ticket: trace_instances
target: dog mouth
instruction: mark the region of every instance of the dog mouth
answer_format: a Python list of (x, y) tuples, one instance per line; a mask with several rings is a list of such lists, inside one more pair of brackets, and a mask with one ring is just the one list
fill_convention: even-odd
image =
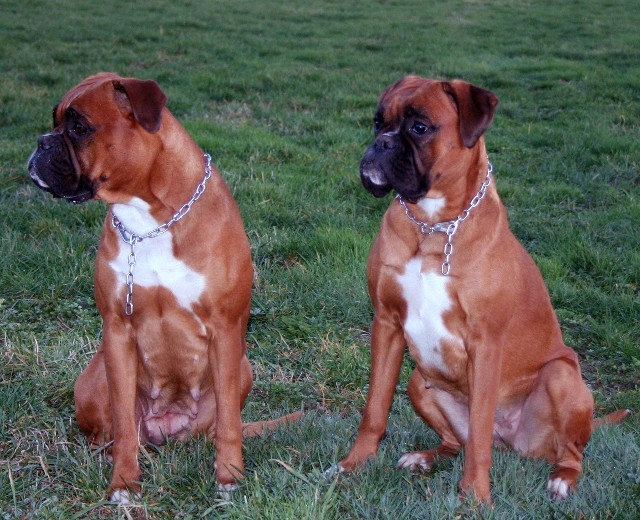
[(41, 179), (34, 170), (30, 167), (29, 170), (29, 175), (31, 179), (36, 185), (39, 188), (44, 191), (51, 193), (51, 189), (48, 184)]
[(374, 197), (379, 198), (383, 197), (391, 191), (392, 187), (388, 185), (384, 184), (379, 184), (365, 174), (361, 173), (361, 181), (363, 185)]
[(410, 203), (416, 203), (420, 201), (424, 197), (428, 191), (427, 189), (421, 190), (417, 192), (407, 192), (396, 189), (396, 191), (400, 197)]
[(76, 205), (86, 202), (94, 198), (95, 194), (95, 185), (91, 181), (84, 177), (81, 177), (76, 188), (70, 193), (62, 191), (55, 193), (51, 191), (49, 192), (56, 198), (60, 198)]
[[(27, 168), (30, 178), (38, 188), (50, 194), (55, 198), (61, 198), (76, 205), (92, 199), (96, 193), (96, 184), (88, 178), (82, 175), (77, 177), (72, 166), (73, 162), (68, 154), (68, 148), (60, 141), (52, 140), (52, 134), (48, 134), (49, 142), (45, 144), (40, 142), (38, 146), (29, 159)], [(60, 152), (67, 149), (67, 155)]]
[(55, 198), (59, 198), (75, 204), (79, 204), (93, 199), (95, 195), (95, 188), (93, 183), (84, 177), (81, 178), (76, 188), (70, 193), (62, 189), (50, 186), (38, 173), (36, 168), (30, 165), (29, 171), (29, 175), (31, 179), (38, 188), (50, 194)]
[(371, 193), (374, 197), (379, 198), (383, 197), (391, 191), (392, 186), (387, 183), (385, 175), (372, 161), (368, 161), (365, 156), (360, 166), (360, 179), (365, 189)]
[[(388, 145), (379, 144), (378, 140), (366, 150), (360, 164), (360, 176), (362, 184), (374, 197), (382, 198), (394, 189), (403, 199), (412, 202), (417, 202), (428, 192), (430, 185), (428, 175), (422, 175), (413, 151), (410, 147), (399, 142), (395, 144), (387, 139)], [(381, 137), (389, 137), (385, 134)]]
[(374, 197), (379, 198), (386, 196), (389, 192), (393, 190), (405, 200), (411, 203), (416, 203), (425, 196), (428, 191), (428, 187), (421, 187), (417, 190), (409, 189), (398, 186), (394, 186), (386, 184), (379, 184), (365, 175), (361, 175), (361, 180), (363, 185)]
[(390, 192), (394, 190), (404, 199), (411, 203), (415, 203), (425, 196), (429, 189), (429, 184), (428, 180), (415, 180), (412, 182), (388, 182), (386, 177), (382, 171), (368, 164), (361, 168), (360, 175), (361, 181), (366, 190), (370, 192), (375, 198), (381, 198), (385, 196)]
[(93, 199), (94, 195), (93, 190), (90, 189), (73, 195), (62, 195), (58, 198), (62, 198), (75, 205), (83, 203)]

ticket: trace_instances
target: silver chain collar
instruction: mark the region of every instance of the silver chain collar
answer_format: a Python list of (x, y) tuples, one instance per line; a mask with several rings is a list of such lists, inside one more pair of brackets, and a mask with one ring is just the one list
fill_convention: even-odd
[(143, 235), (138, 235), (128, 230), (112, 211), (112, 225), (119, 233), (123, 241), (130, 246), (130, 252), (128, 256), (128, 260), (129, 270), (126, 276), (126, 284), (127, 288), (125, 308), (125, 315), (132, 316), (134, 307), (133, 302), (134, 270), (136, 259), (135, 246), (144, 240), (149, 238), (153, 238), (166, 232), (174, 224), (183, 218), (190, 210), (193, 204), (201, 197), (205, 190), (206, 181), (211, 177), (211, 156), (208, 154), (204, 154), (206, 162), (204, 179), (197, 186), (195, 192), (189, 201), (181, 207), (175, 215), (167, 222), (147, 233)]
[(404, 209), (408, 219), (419, 227), (422, 234), (428, 236), (436, 232), (446, 233), (447, 237), (443, 252), (445, 257), (444, 261), (441, 267), (441, 273), (445, 276), (449, 275), (451, 268), (450, 259), (453, 252), (453, 237), (457, 230), (461, 222), (467, 219), (472, 209), (476, 207), (484, 197), (488, 188), (491, 183), (491, 175), (493, 171), (493, 166), (489, 161), (487, 174), (485, 180), (467, 208), (458, 216), (456, 220), (442, 222), (431, 224), (417, 220), (410, 212), (403, 198), (399, 195), (396, 197)]

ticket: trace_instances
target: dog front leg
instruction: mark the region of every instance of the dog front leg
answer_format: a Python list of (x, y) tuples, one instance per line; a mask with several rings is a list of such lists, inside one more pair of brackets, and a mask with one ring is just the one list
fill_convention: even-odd
[(399, 325), (385, 319), (381, 319), (376, 316), (373, 321), (372, 327), (371, 350), (371, 370), (368, 394), (362, 421), (354, 444), (346, 458), (339, 463), (340, 471), (351, 471), (364, 464), (367, 460), (376, 456), (379, 443), (385, 433), (390, 409), (401, 366), (405, 344), (404, 336)]
[(217, 417), (215, 433), (216, 458), (214, 466), (216, 470), (216, 477), (219, 487), (225, 490), (231, 489), (235, 486), (237, 478), (242, 476), (244, 469), (242, 455), (242, 441), (241, 402), (240, 388), (241, 384), (241, 361), (244, 351), (242, 326), (238, 323), (220, 325), (216, 327), (213, 343), (209, 356), (214, 378)]
[(125, 504), (130, 502), (131, 497), (140, 493), (140, 470), (138, 460), (139, 441), (135, 415), (137, 384), (137, 359), (135, 341), (119, 318), (115, 318), (109, 323), (105, 322), (103, 342), (106, 372), (111, 406), (113, 433), (113, 445), (112, 449), (113, 465), (109, 494), (111, 500)]
[(493, 433), (500, 380), (501, 353), (502, 347), (501, 342), (496, 340), (492, 342), (486, 338), (479, 338), (472, 342), (472, 349), (469, 353), (469, 360), (467, 370), (469, 385), (469, 429), (468, 436), (465, 446), (465, 455), (463, 475), (460, 484), (460, 488), (463, 494), (473, 497), (481, 501), (491, 503), (489, 473), (492, 463), (492, 453)]

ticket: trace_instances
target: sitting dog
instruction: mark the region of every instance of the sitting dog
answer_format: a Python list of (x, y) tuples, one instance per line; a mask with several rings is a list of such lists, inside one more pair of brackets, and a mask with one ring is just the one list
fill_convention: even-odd
[[(490, 502), (489, 471), (492, 459), (492, 442), (511, 447), (524, 456), (543, 458), (554, 466), (548, 487), (553, 498), (564, 498), (581, 473), (582, 453), (594, 427), (592, 395), (582, 379), (576, 353), (563, 343), (561, 331), (539, 270), (509, 229), (506, 212), (497, 193), (485, 146), (484, 133), (491, 124), (498, 101), (493, 93), (460, 80), (448, 82), (408, 76), (389, 86), (382, 94), (375, 117), (375, 141), (364, 153), (360, 169), (362, 183), (374, 196), (381, 197), (393, 189), (399, 194), (387, 211), (367, 262), (368, 289), (374, 310), (371, 344), (372, 366), (365, 410), (355, 443), (339, 469), (351, 471), (375, 455), (384, 431), (406, 344), (416, 365), (407, 392), (416, 411), (442, 438), (438, 448), (404, 454), (398, 466), (415, 470), (429, 470), (437, 457), (453, 457), (464, 445), (465, 453), (461, 492)], [(621, 410), (604, 419), (610, 422), (620, 422), (629, 411)]]
[(109, 491), (111, 500), (126, 504), (140, 492), (139, 442), (163, 443), (166, 437), (184, 438), (203, 433), (215, 439), (217, 481), (222, 490), (232, 489), (243, 470), (242, 437), (256, 434), (300, 415), (296, 413), (274, 421), (242, 424), (240, 413), (252, 385), (252, 370), (246, 354), (245, 333), (249, 315), (253, 272), (249, 244), (236, 203), (220, 174), (165, 106), (166, 96), (155, 82), (102, 73), (86, 79), (66, 93), (53, 112), (54, 130), (40, 137), (29, 163), (29, 174), (39, 188), (76, 204), (96, 198), (109, 204), (95, 265), (95, 299), (104, 324), (103, 340), (95, 356), (76, 381), (74, 392), (78, 425), (95, 446), (112, 441), (113, 468)]

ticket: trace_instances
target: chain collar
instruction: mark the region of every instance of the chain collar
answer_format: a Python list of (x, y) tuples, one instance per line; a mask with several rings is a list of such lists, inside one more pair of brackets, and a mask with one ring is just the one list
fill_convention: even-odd
[(147, 233), (143, 235), (138, 235), (128, 230), (112, 211), (112, 225), (119, 233), (122, 240), (131, 247), (128, 257), (129, 270), (125, 281), (127, 288), (125, 308), (125, 315), (129, 316), (133, 316), (133, 307), (134, 268), (136, 260), (135, 246), (140, 242), (149, 238), (153, 238), (166, 232), (174, 224), (183, 218), (190, 210), (193, 204), (201, 197), (205, 190), (206, 181), (211, 177), (211, 156), (208, 154), (203, 154), (206, 162), (204, 179), (197, 186), (195, 192), (189, 201), (181, 207), (175, 215), (167, 222)]
[(467, 208), (458, 216), (456, 220), (442, 222), (431, 224), (417, 220), (410, 212), (408, 207), (403, 199), (400, 195), (396, 197), (404, 209), (408, 219), (419, 227), (422, 234), (428, 236), (436, 232), (446, 233), (447, 237), (447, 241), (445, 244), (443, 253), (445, 258), (441, 268), (441, 273), (445, 276), (449, 275), (451, 268), (450, 259), (453, 252), (453, 237), (457, 230), (461, 222), (467, 219), (472, 209), (476, 207), (484, 197), (488, 188), (491, 183), (491, 175), (493, 171), (493, 165), (489, 162), (486, 177), (479, 190), (472, 200)]

